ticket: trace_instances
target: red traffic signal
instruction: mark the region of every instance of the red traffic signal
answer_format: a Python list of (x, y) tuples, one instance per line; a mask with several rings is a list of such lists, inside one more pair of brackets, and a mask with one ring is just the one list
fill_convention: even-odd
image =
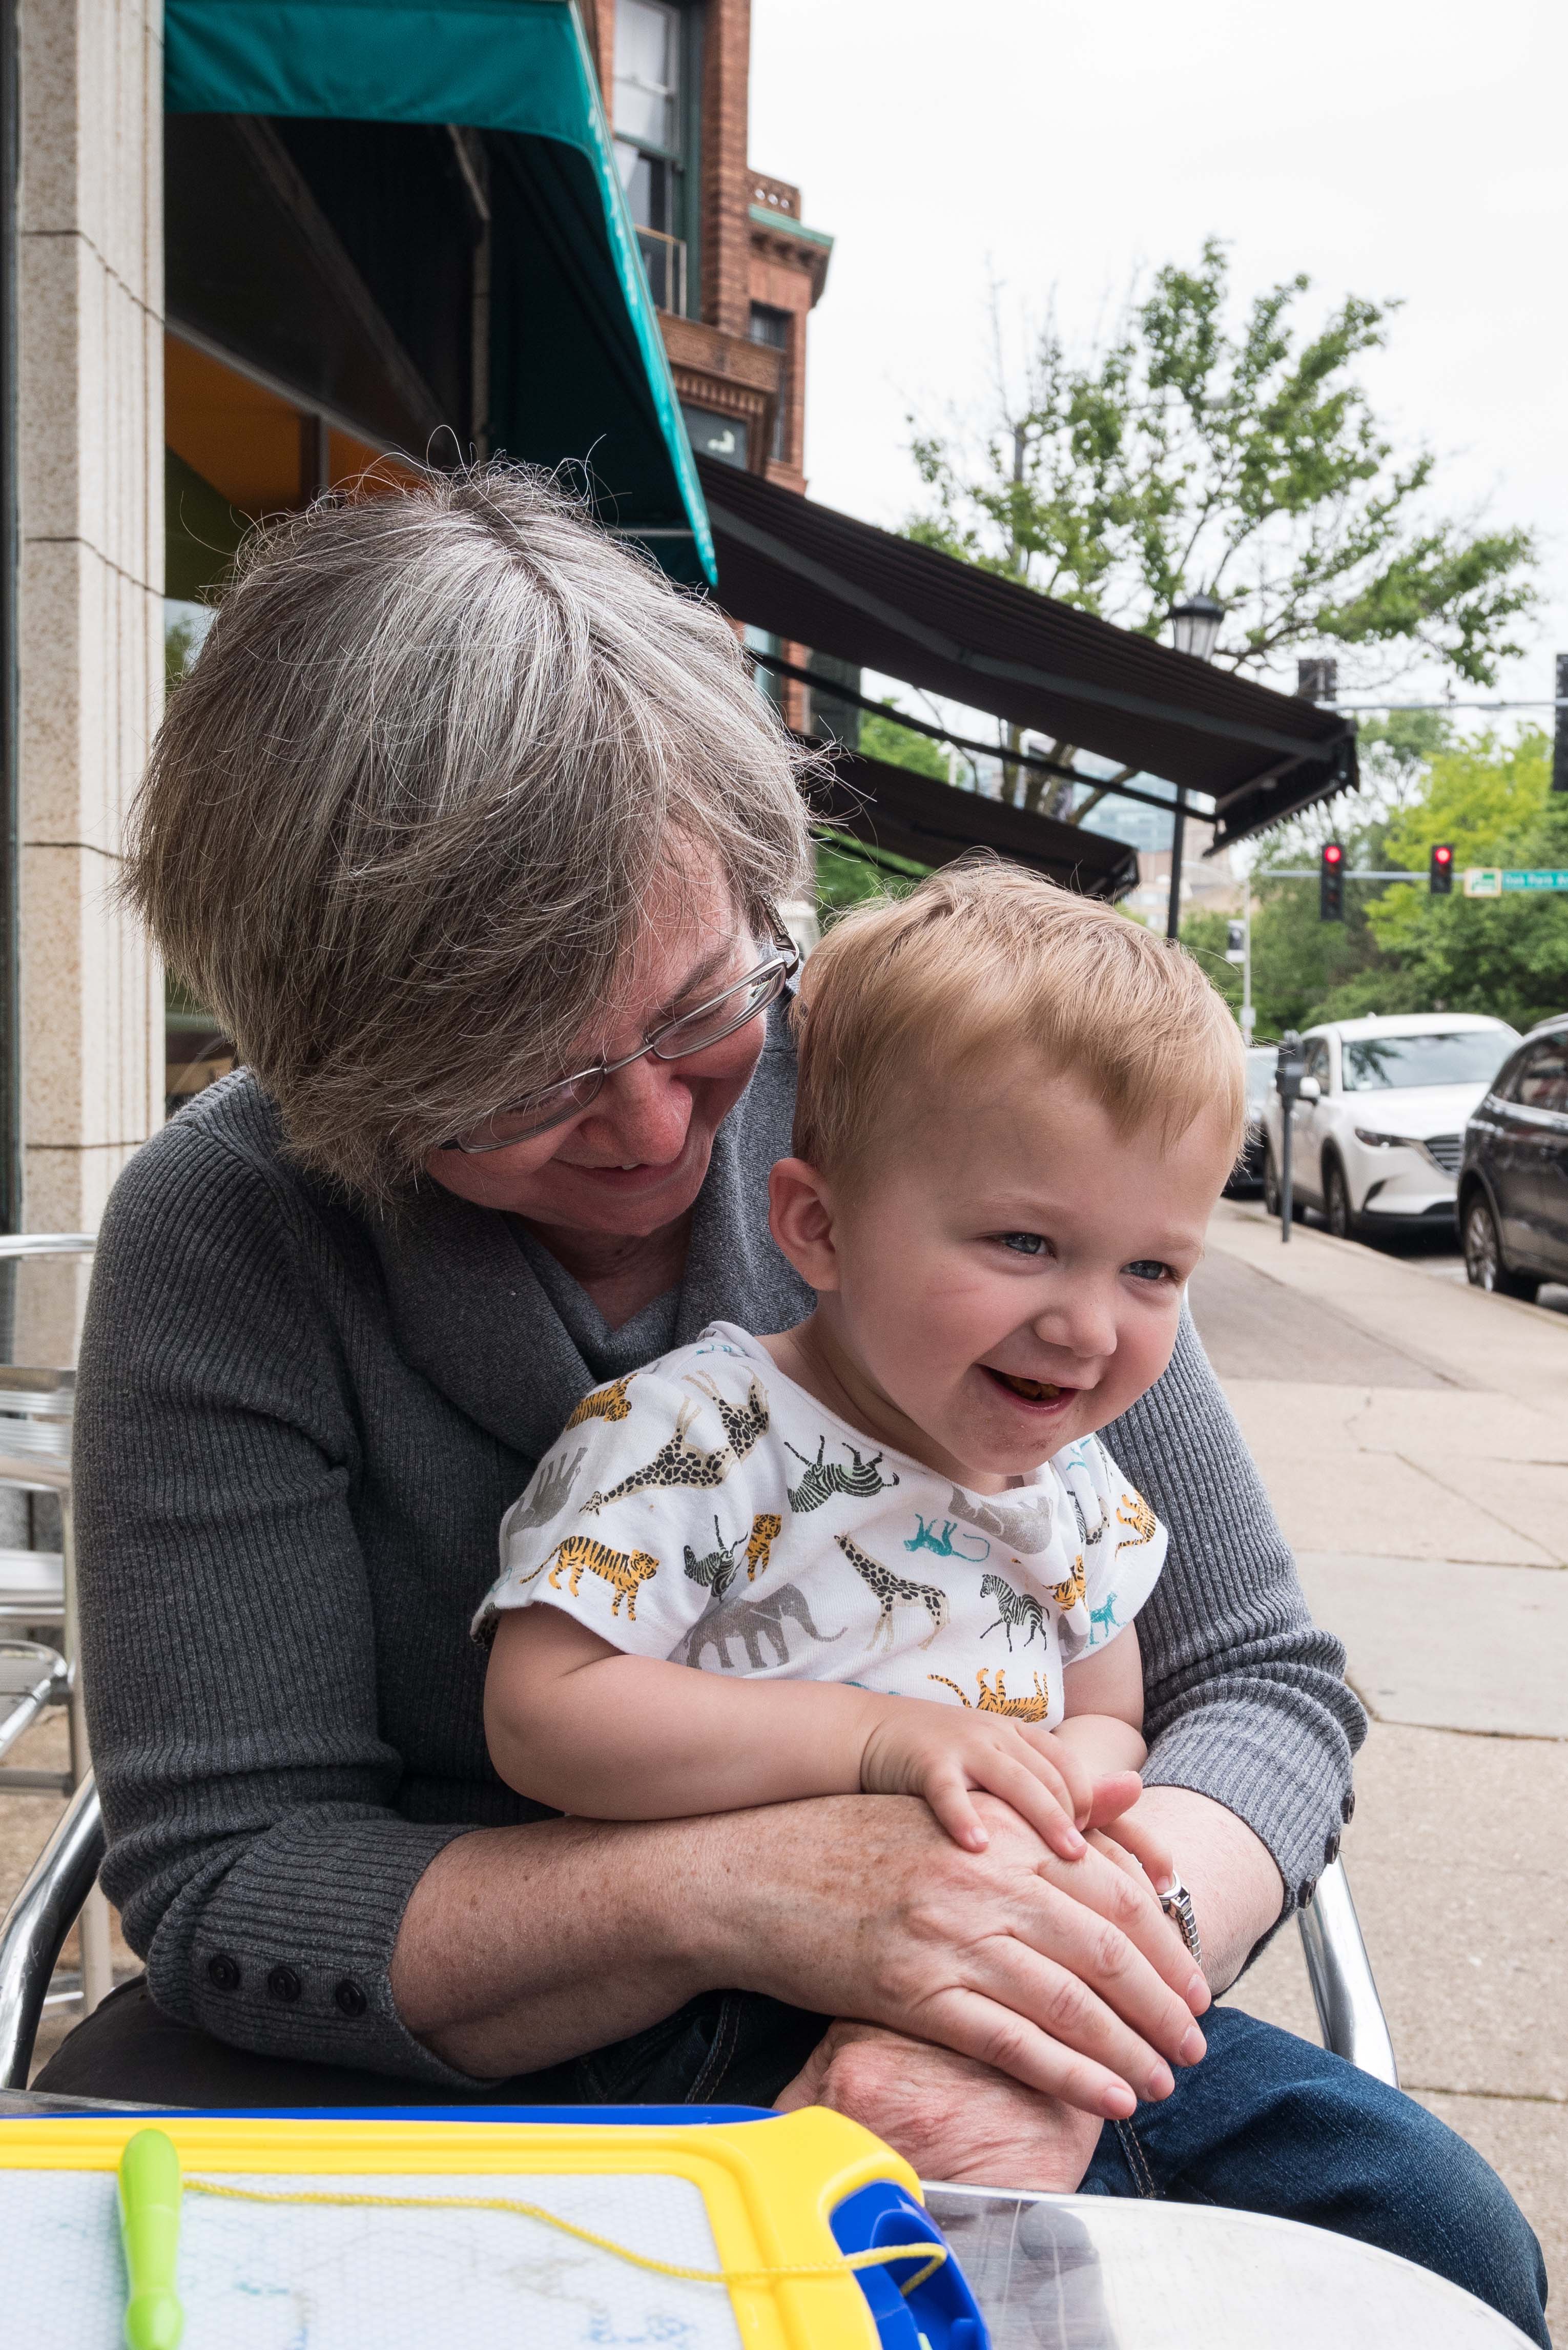
[(1341, 844), (1330, 841), (1323, 846), (1320, 863), (1320, 920), (1344, 922), (1344, 878), (1345, 850)]
[(1429, 893), (1434, 896), (1451, 894), (1454, 865), (1454, 849), (1451, 844), (1436, 844), (1431, 848), (1429, 858)]

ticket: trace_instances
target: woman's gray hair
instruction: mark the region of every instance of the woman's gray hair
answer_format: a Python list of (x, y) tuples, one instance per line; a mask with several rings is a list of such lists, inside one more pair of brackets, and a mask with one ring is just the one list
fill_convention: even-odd
[(710, 857), (754, 928), (765, 905), (800, 886), (808, 824), (798, 784), (809, 762), (753, 685), (735, 635), (715, 605), (673, 587), (646, 559), (606, 534), (553, 479), (493, 463), (367, 496), (331, 498), (252, 537), (190, 675), (175, 690), (135, 806), (124, 891), (151, 927), (171, 968), (223, 1026), (279, 1107), (293, 1152), (366, 1198), (386, 1200), (407, 1183), (434, 1147), (566, 1071), (567, 1052), (621, 972), (640, 927), (650, 879), (673, 841)]

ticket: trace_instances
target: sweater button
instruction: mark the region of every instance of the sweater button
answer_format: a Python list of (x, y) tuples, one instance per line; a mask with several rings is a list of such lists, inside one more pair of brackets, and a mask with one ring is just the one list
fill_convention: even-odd
[(1332, 1832), (1325, 1839), (1324, 1849), (1324, 1866), (1331, 1866), (1336, 1859), (1341, 1846), (1341, 1839), (1338, 1832)]
[(300, 1977), (291, 1967), (280, 1964), (271, 1970), (266, 1980), (269, 1996), (283, 2003), (295, 2003), (302, 1995), (303, 1987)]
[(224, 1992), (232, 1992), (239, 1987), (241, 1981), (241, 1970), (235, 1959), (228, 1953), (216, 1952), (208, 1960), (206, 1970), (209, 1981), (218, 1990)]
[(1354, 1815), (1355, 1805), (1355, 1796), (1353, 1789), (1343, 1797), (1340, 1808), (1342, 1822), (1348, 1825)]
[(1310, 1905), (1316, 1889), (1316, 1880), (1308, 1879), (1303, 1881), (1298, 1889), (1297, 1896), (1298, 1908), (1304, 1908)]
[(352, 1979), (345, 1978), (336, 1985), (333, 1995), (335, 2004), (345, 2018), (352, 2020), (363, 2015), (368, 2008), (367, 1995), (361, 1987)]

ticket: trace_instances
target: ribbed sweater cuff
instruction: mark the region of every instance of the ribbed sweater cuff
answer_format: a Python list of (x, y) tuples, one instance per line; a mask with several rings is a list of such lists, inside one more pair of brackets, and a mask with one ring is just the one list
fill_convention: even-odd
[(1262, 1714), (1254, 1705), (1220, 1702), (1201, 1707), (1178, 1720), (1156, 1742), (1142, 1773), (1146, 1786), (1168, 1785), (1187, 1789), (1215, 1800), (1243, 1821), (1268, 1848), (1281, 1874), (1286, 1898), (1274, 1929), (1310, 1896), (1326, 1861), (1325, 1846), (1341, 1827), (1341, 1795), (1349, 1782), (1348, 1744), (1343, 1771), (1336, 1771), (1325, 1745), (1322, 1720), (1296, 1721), (1283, 1709)]
[(149, 1989), (161, 2009), (230, 2043), (278, 2059), (322, 2062), (467, 2090), (480, 2085), (439, 2059), (405, 2028), (393, 2003), (389, 1971), (396, 1938), (412, 1889), (441, 1849), (466, 1829), (461, 1825), (423, 1825), (383, 1814), (298, 1814), (244, 1850), (192, 1915), (178, 1901), (167, 1913), (148, 1955)]

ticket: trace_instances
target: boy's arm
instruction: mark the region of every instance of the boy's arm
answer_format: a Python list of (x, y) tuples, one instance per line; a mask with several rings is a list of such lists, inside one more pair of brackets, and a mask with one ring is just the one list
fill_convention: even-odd
[(733, 1680), (663, 1659), (624, 1654), (560, 1609), (543, 1603), (502, 1615), (495, 1632), (485, 1687), (485, 1727), (492, 1761), (508, 1783), (535, 1799), (580, 1816), (627, 1821), (701, 1815), (792, 1799), (860, 1792), (862, 1755), (869, 1729), (867, 1692), (838, 1684)]
[(839, 1684), (728, 1678), (659, 1659), (626, 1655), (559, 1608), (536, 1603), (504, 1612), (496, 1628), (485, 1688), (485, 1731), (494, 1767), (519, 1792), (577, 1815), (628, 1821), (700, 1815), (809, 1797), (857, 1792), (920, 1794), (954, 1839), (971, 1850), (984, 1850), (989, 1836), (969, 1792), (981, 1787), (1012, 1804), (1064, 1858), (1077, 1858), (1085, 1847), (1075, 1819), (1090, 1820), (1095, 1796), (1088, 1773), (1046, 1732), (1007, 1720)]
[(1057, 1732), (1082, 1752), (1105, 1750), (1137, 1758), (1102, 1766), (1115, 1769), (1140, 1768), (1146, 1750), (1142, 1735), (1144, 1697), (1142, 1662), (1136, 1623), (1130, 1623), (1102, 1647), (1085, 1653), (1064, 1671), (1064, 1704), (1066, 1717)]
[(1056, 1733), (1085, 1760), (1095, 1775), (1141, 1769), (1147, 1751), (1141, 1733), (1143, 1708), (1143, 1679), (1136, 1624), (1130, 1624), (1112, 1640), (1066, 1668), (1064, 1674), (1064, 1719)]

